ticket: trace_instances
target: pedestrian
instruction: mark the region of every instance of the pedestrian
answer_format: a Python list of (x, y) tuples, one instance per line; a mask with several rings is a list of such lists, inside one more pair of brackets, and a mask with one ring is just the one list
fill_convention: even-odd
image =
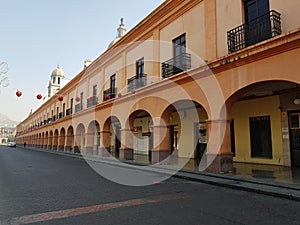
[(26, 148), (26, 142), (24, 142), (24, 148)]

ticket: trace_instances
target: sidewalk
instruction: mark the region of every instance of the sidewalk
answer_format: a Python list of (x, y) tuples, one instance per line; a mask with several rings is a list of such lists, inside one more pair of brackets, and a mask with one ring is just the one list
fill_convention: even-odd
[[(277, 166), (240, 163), (234, 163), (234, 170), (232, 173), (224, 174), (217, 174), (199, 171), (198, 162), (192, 159), (187, 162), (183, 168), (178, 171), (178, 169), (175, 164), (169, 165), (164, 164), (156, 166), (157, 165), (147, 166), (149, 163), (148, 157), (142, 156), (135, 156), (134, 160), (125, 160), (121, 161), (117, 160), (113, 157), (104, 158), (99, 156), (89, 155), (85, 155), (84, 157), (80, 154), (69, 153), (45, 150), (46, 149), (28, 148), (26, 146), (26, 149), (39, 151), (87, 160), (116, 166), (129, 167), (133, 165), (138, 167), (140, 170), (168, 174), (174, 174), (177, 170), (178, 172), (172, 176), (180, 178), (226, 187), (241, 190), (258, 193), (300, 201), (300, 168), (293, 168)], [(179, 165), (183, 163), (177, 157), (176, 161)]]

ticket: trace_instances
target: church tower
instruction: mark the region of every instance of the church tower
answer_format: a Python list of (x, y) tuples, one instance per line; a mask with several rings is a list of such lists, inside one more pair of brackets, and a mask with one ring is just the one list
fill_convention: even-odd
[(56, 94), (58, 90), (59, 91), (60, 90), (62, 81), (65, 77), (64, 78), (64, 73), (62, 69), (61, 69), (59, 65), (56, 66), (58, 67), (54, 69), (51, 75), (50, 82), (49, 80), (48, 92), (48, 96), (49, 98)]

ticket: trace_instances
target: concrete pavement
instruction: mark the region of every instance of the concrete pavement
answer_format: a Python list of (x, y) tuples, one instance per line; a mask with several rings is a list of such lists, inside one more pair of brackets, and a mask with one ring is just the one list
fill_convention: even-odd
[[(30, 148), (26, 147), (27, 150), (34, 150), (76, 158), (115, 166), (128, 167), (131, 165), (139, 166), (140, 170), (171, 175), (180, 178), (225, 187), (252, 192), (294, 200), (300, 201), (300, 187), (298, 179), (293, 179), (288, 182), (281, 182), (275, 181), (268, 176), (260, 175), (255, 175), (259, 178), (251, 177), (247, 174), (235, 173), (223, 174), (216, 174), (199, 171), (197, 167), (188, 165), (185, 167), (179, 170), (174, 166), (162, 165), (157, 166), (153, 165), (150, 167), (146, 161), (138, 160), (125, 160), (121, 161), (117, 160), (113, 157), (109, 157), (105, 158), (92, 155), (85, 155), (84, 157), (80, 154), (69, 153), (45, 150), (46, 149)], [(283, 177), (286, 172), (287, 171), (283, 170), (281, 176), (279, 170), (278, 175)], [(273, 167), (268, 167), (269, 171)], [(243, 165), (251, 167), (252, 165)], [(261, 171), (264, 173), (265, 169)], [(258, 170), (253, 170), (257, 172)]]

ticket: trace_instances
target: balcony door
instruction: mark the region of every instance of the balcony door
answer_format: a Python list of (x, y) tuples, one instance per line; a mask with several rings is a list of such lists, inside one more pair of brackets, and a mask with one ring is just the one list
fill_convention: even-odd
[(174, 63), (173, 74), (176, 74), (186, 70), (185, 56), (186, 50), (186, 35), (184, 34), (180, 36), (173, 40), (174, 58)]
[(114, 98), (116, 93), (115, 94), (116, 84), (116, 76), (115, 74), (111, 76), (110, 79), (110, 98)]
[(254, 44), (272, 37), (271, 28), (271, 24), (269, 12), (270, 11), (269, 0), (244, 0), (245, 19), (246, 27), (246, 32), (245, 36), (246, 42), (246, 46), (249, 46)]

